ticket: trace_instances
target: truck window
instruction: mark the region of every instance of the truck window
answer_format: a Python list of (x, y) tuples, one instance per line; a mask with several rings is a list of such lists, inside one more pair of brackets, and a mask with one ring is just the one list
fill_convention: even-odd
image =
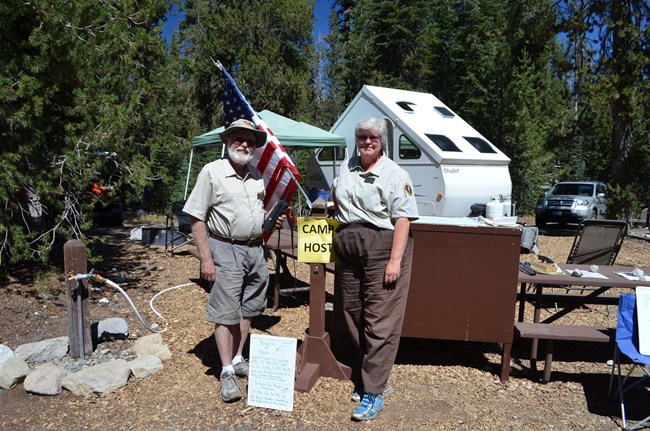
[(328, 147), (323, 148), (319, 149), (316, 157), (320, 161), (332, 161), (335, 153), (336, 155), (336, 160), (340, 161), (344, 160), (345, 156), (345, 148), (341, 147), (334, 147), (336, 148)]
[(404, 135), (401, 135), (399, 139), (399, 155), (401, 159), (419, 159), (421, 156), (421, 150), (411, 141)]
[(486, 141), (480, 138), (476, 137), (464, 137), (469, 143), (481, 153), (496, 153), (496, 150)]
[(461, 150), (454, 144), (452, 140), (447, 137), (443, 135), (425, 134), (433, 143), (443, 151), (456, 152), (461, 152)]

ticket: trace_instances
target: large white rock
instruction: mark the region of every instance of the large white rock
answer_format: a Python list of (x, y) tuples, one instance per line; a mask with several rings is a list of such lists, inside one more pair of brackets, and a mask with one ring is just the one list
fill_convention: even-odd
[(150, 376), (163, 369), (163, 365), (162, 361), (159, 357), (152, 355), (146, 355), (137, 358), (129, 362), (130, 369), (135, 377), (140, 378), (145, 378)]
[(128, 325), (125, 319), (117, 317), (100, 320), (98, 323), (97, 333), (98, 339), (104, 341), (118, 339), (122, 340), (127, 338), (129, 334)]
[(3, 344), (0, 344), (0, 366), (8, 359), (16, 356), (13, 350), (7, 346)]
[(62, 381), (64, 377), (68, 376), (70, 372), (61, 367), (51, 363), (45, 363), (27, 375), (23, 384), (26, 391), (32, 393), (40, 395), (59, 395), (62, 389)]
[(131, 372), (130, 368), (126, 360), (122, 359), (118, 359), (85, 368), (76, 373), (66, 376), (62, 382), (62, 386), (72, 392), (73, 394), (86, 397), (94, 395), (104, 396), (126, 385)]
[(157, 333), (141, 337), (140, 339), (136, 340), (132, 348), (137, 357), (140, 357), (148, 355), (153, 355), (159, 357), (162, 361), (170, 359), (172, 355), (169, 349), (162, 341), (162, 336)]
[(15, 351), (16, 356), (30, 364), (54, 361), (65, 357), (69, 349), (69, 337), (58, 337), (37, 342), (24, 344), (17, 347)]
[(0, 367), (0, 388), (8, 389), (23, 381), (26, 376), (31, 372), (29, 365), (22, 359), (16, 357), (14, 358), (8, 358)]
[(158, 333), (147, 335), (140, 338), (135, 341), (133, 346), (133, 350), (146, 348), (146, 346), (155, 345), (159, 345), (163, 343), (162, 339), (162, 335)]

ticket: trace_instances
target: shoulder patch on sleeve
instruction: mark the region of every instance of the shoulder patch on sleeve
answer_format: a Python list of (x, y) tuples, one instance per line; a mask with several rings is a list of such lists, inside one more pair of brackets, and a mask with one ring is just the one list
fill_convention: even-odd
[(413, 195), (413, 190), (410, 184), (409, 183), (405, 183), (404, 187), (404, 191), (407, 196), (409, 196), (409, 197)]

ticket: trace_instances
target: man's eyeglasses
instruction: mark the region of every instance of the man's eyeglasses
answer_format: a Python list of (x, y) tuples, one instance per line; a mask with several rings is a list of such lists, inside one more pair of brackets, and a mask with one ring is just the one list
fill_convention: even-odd
[(377, 135), (356, 135), (356, 139), (361, 142), (364, 142), (369, 139), (373, 142), (377, 142), (380, 141), (380, 137)]
[(231, 143), (233, 144), (240, 145), (245, 142), (246, 143), (250, 146), (255, 147), (257, 142), (255, 136), (251, 137), (246, 135), (237, 135), (231, 137)]

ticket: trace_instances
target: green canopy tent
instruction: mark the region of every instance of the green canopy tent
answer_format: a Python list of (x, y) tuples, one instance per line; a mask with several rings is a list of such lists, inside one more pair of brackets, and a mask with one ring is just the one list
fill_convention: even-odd
[[(303, 149), (329, 147), (337, 147), (346, 148), (346, 138), (331, 133), (303, 122), (299, 122), (267, 110), (262, 110), (258, 114), (266, 123), (276, 136), (283, 147), (287, 150), (291, 148), (298, 149)], [(193, 138), (185, 190), (185, 199), (187, 197), (193, 154), (195, 148), (201, 148), (222, 145), (223, 143), (219, 135), (224, 129), (223, 126), (201, 135)]]

